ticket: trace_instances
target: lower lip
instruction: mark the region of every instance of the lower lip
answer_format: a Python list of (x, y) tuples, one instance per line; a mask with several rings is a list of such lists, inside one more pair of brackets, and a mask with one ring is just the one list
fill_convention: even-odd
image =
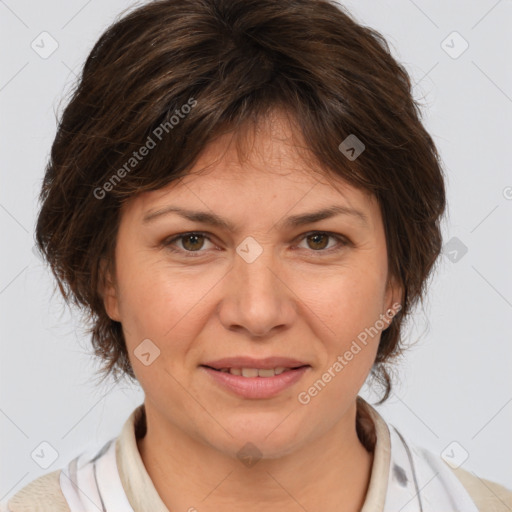
[(246, 377), (234, 375), (226, 372), (217, 371), (205, 366), (201, 366), (217, 383), (241, 397), (259, 399), (274, 397), (284, 390), (290, 387), (300, 380), (303, 375), (310, 367), (306, 366), (284, 372), (282, 374), (269, 377)]

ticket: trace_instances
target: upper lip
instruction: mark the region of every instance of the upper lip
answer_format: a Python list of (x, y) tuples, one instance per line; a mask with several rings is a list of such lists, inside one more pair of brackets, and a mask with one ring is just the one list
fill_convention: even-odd
[(274, 356), (261, 359), (258, 359), (246, 356), (239, 356), (235, 357), (229, 357), (203, 363), (202, 366), (207, 366), (215, 369), (232, 368), (245, 368), (268, 369), (280, 367), (289, 368), (295, 368), (303, 366), (310, 366), (306, 363), (292, 358)]

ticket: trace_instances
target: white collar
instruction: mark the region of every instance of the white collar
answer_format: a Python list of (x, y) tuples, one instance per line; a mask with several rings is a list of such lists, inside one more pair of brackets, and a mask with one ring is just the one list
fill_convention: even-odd
[[(441, 459), (430, 452), (409, 442), (393, 427), (388, 425), (373, 407), (362, 399), (360, 405), (366, 408), (373, 421), (377, 441), (374, 450), (374, 458), (367, 496), (361, 512), (434, 512), (478, 512), (477, 508), (458, 479)], [(125, 422), (119, 438), (108, 441), (96, 455), (86, 451), (73, 460), (61, 472), (59, 484), (72, 512), (141, 512), (146, 509), (155, 512), (169, 512), (156, 490), (146, 470), (137, 447), (136, 429), (144, 413), (144, 404), (140, 404)]]

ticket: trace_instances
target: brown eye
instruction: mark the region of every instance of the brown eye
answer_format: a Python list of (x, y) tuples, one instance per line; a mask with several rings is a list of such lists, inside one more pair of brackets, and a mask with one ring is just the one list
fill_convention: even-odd
[(301, 248), (308, 249), (310, 253), (318, 253), (318, 257), (324, 254), (330, 254), (334, 252), (343, 250), (352, 243), (344, 236), (326, 232), (310, 232), (302, 236), (301, 243), (307, 244)]
[(210, 238), (203, 233), (197, 232), (190, 232), (188, 233), (184, 233), (163, 241), (162, 245), (173, 252), (188, 256), (201, 256), (201, 253), (205, 253), (209, 247), (204, 245), (206, 240), (211, 243)]
[(330, 236), (326, 234), (320, 233), (318, 234), (314, 234), (307, 237), (308, 242), (312, 241), (311, 242), (311, 244), (308, 244), (312, 249), (317, 250), (325, 249), (327, 247), (329, 240)]
[(196, 251), (202, 248), (204, 244), (204, 239), (205, 239), (204, 235), (198, 234), (189, 234), (181, 237), (183, 248), (188, 251)]

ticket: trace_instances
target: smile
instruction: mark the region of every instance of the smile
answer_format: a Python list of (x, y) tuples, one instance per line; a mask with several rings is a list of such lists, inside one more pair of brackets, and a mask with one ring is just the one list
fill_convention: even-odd
[(217, 370), (222, 372), (245, 377), (270, 377), (281, 374), (287, 371), (291, 371), (291, 368), (278, 367), (274, 368), (265, 369), (249, 368), (224, 368)]
[(216, 369), (203, 365), (200, 368), (205, 371), (214, 383), (224, 390), (243, 398), (260, 399), (275, 397), (298, 382), (311, 367), (306, 365), (295, 368), (289, 368), (281, 367), (261, 369), (255, 368), (226, 368)]

